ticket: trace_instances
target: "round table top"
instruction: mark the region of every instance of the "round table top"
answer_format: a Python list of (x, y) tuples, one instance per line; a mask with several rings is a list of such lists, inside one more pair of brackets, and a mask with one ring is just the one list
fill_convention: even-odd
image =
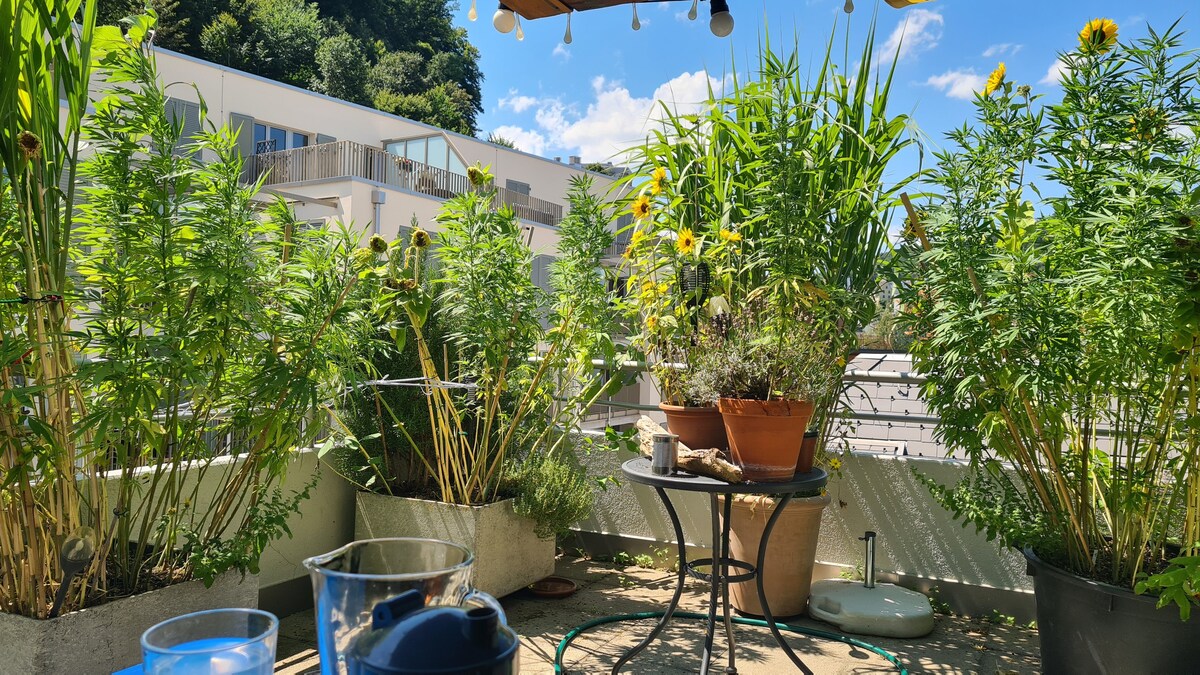
[(777, 495), (816, 490), (826, 485), (829, 476), (822, 468), (816, 468), (806, 473), (797, 473), (790, 481), (772, 482), (747, 482), (735, 484), (718, 479), (694, 474), (677, 469), (670, 475), (660, 475), (652, 473), (650, 458), (640, 457), (625, 462), (622, 466), (622, 471), (626, 478), (633, 482), (658, 487), (687, 491), (722, 494), (754, 494)]

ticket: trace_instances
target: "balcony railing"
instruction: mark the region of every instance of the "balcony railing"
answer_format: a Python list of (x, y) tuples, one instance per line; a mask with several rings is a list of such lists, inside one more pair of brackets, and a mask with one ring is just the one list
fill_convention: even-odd
[[(252, 177), (264, 176), (265, 186), (346, 177), (359, 178), (444, 199), (448, 199), (471, 190), (469, 179), (464, 175), (410, 160), (377, 148), (350, 141), (339, 141), (300, 148), (255, 154), (249, 162)], [(563, 217), (563, 206), (504, 188), (497, 188), (497, 200), (510, 206), (520, 218), (549, 226), (557, 226)]]

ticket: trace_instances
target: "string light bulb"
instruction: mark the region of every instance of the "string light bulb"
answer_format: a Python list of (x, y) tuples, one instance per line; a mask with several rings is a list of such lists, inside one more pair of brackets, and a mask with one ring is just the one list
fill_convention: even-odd
[(473, 22), (477, 20), (478, 16), (476, 5), (476, 0), (471, 0), (470, 7), (468, 13), (468, 19)]
[(498, 32), (507, 34), (512, 31), (515, 25), (516, 21), (514, 12), (505, 5), (501, 3), (493, 16), (493, 25)]
[(633, 9), (633, 15), (632, 22), (631, 26), (634, 31), (640, 30), (641, 26), (637, 11), (637, 3), (633, 2), (631, 5)]
[(698, 13), (698, 4), (699, 0), (693, 0), (691, 7), (687, 15), (689, 20), (693, 21), (697, 19)]
[(727, 0), (711, 0), (710, 5), (710, 30), (716, 37), (727, 37), (734, 30), (734, 21), (732, 15), (730, 14)]
[(573, 40), (571, 29), (571, 20), (572, 12), (567, 12), (567, 22), (566, 29), (563, 40), (564, 44), (571, 44)]
[(525, 36), (522, 25), (518, 16), (515, 20), (516, 34), (516, 39), (519, 41), (523, 41)]

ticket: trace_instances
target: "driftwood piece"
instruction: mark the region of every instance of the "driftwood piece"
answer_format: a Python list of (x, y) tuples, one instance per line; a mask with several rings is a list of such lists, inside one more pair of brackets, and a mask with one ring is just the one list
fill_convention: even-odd
[[(740, 467), (730, 463), (724, 453), (716, 448), (702, 449), (692, 449), (679, 442), (677, 467), (692, 473), (712, 477), (732, 483), (745, 482)], [(652, 434), (667, 432), (664, 428), (647, 416), (642, 416), (635, 425), (638, 430), (640, 453), (647, 458), (652, 455)]]

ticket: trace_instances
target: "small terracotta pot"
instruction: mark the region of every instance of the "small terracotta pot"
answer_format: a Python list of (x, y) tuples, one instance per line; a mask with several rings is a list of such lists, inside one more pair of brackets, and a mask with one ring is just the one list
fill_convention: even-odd
[(728, 447), (726, 432), (722, 414), (716, 407), (692, 407), (678, 406), (660, 403), (659, 407), (666, 414), (668, 430), (679, 437), (679, 441), (688, 448), (698, 450), (715, 448), (725, 451)]
[(818, 432), (806, 432), (804, 436), (798, 461), (796, 467), (796, 473), (806, 473), (812, 470), (815, 458), (818, 435)]
[[(774, 617), (778, 619), (803, 614), (807, 609), (823, 510), (831, 501), (827, 494), (816, 497), (792, 499), (778, 520), (772, 532), (764, 565), (764, 591)], [(731, 510), (730, 556), (736, 559), (756, 564), (764, 529), (777, 504), (775, 499), (757, 495), (736, 495)], [(740, 613), (757, 616), (763, 615), (757, 592), (757, 581), (751, 580), (730, 585), (730, 602)]]
[(810, 401), (773, 400), (767, 401), (721, 398), (717, 404), (724, 421), (731, 454), (748, 481), (775, 482), (790, 480), (796, 472), (806, 431), (814, 411), (814, 404)]

